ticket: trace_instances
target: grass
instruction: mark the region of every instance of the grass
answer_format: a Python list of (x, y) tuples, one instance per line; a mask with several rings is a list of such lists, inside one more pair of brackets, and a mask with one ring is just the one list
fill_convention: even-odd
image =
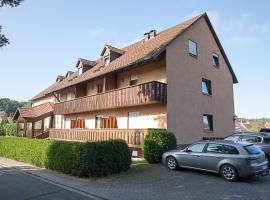
[(130, 167), (131, 169), (135, 169), (143, 167), (149, 164), (146, 160), (141, 160), (143, 161), (133, 161)]

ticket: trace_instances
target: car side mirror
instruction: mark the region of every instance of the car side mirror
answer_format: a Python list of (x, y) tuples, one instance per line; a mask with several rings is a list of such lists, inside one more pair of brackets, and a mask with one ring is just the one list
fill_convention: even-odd
[(186, 148), (185, 152), (189, 153), (193, 151), (189, 149), (187, 149)]

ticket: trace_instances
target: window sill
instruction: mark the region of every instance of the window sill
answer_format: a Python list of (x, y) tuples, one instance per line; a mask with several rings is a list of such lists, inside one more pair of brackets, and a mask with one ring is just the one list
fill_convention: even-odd
[(206, 96), (210, 96), (211, 98), (212, 94), (202, 93), (202, 95)]
[(191, 53), (189, 53), (190, 56), (197, 59), (198, 55), (195, 55)]
[(205, 129), (204, 128), (203, 133), (209, 133), (207, 134), (213, 133), (213, 130)]

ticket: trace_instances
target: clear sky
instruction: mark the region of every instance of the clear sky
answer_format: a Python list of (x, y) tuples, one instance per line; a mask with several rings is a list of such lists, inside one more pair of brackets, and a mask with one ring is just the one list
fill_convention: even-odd
[(268, 0), (254, 1), (230, 1), (226, 0), (214, 1), (209, 1), (151, 0), (122, 1), (79, 0), (75, 1), (57, 0), (25, 0), (18, 8), (0, 8), (0, 23), (3, 27), (3, 32), (9, 37), (11, 44), (0, 50), (0, 98), (5, 97), (18, 100), (28, 100), (40, 91), (54, 82), (58, 74), (64, 74), (69, 70), (75, 70), (75, 64), (78, 58), (97, 59), (104, 44), (110, 44), (116, 47), (122, 47), (137, 40), (142, 38), (144, 32), (154, 29), (159, 31), (179, 23), (187, 18), (200, 13), (207, 12), (226, 52), (240, 83), (234, 86), (235, 100), (235, 113), (241, 117), (270, 117), (270, 60), (270, 4)]

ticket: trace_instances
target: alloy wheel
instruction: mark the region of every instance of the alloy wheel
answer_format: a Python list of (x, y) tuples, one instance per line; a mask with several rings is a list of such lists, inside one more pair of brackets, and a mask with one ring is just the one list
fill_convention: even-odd
[(168, 157), (167, 160), (167, 167), (172, 170), (173, 170), (177, 169), (178, 165), (176, 159), (173, 157)]
[(234, 167), (230, 165), (225, 165), (224, 167), (223, 165), (221, 172), (223, 177), (227, 180), (231, 181), (235, 181), (237, 179), (238, 175)]

